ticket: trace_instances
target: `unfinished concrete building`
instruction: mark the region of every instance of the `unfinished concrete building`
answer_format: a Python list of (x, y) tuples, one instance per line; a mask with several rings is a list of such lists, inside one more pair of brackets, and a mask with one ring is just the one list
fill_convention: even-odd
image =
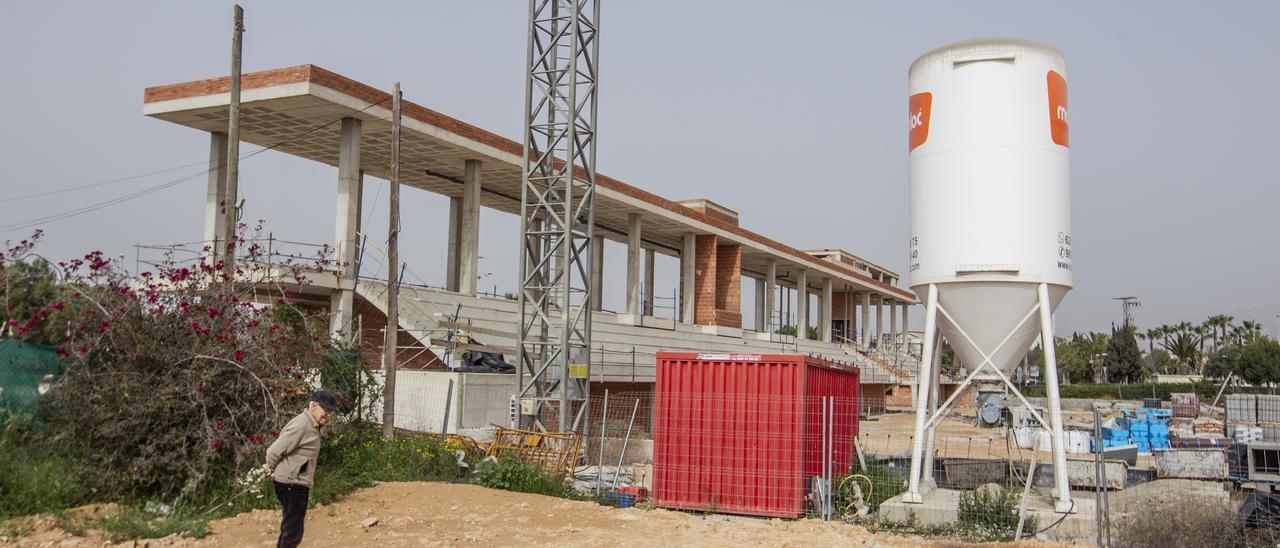
[[(917, 361), (902, 341), (915, 294), (898, 286), (898, 275), (842, 249), (800, 250), (743, 227), (736, 212), (710, 198), (672, 200), (600, 174), (597, 187), (595, 253), (600, 257), (605, 239), (626, 245), (626, 284), (622, 288), (603, 287), (604, 260), (593, 260), (594, 291), (625, 290), (625, 311), (593, 313), (591, 389), (653, 391), (655, 353), (661, 350), (710, 352), (815, 354), (861, 366), (865, 395), (890, 394), (890, 405), (907, 407)], [(401, 367), (422, 370), (421, 381), (401, 380), (406, 385), (452, 379), (460, 389), (452, 404), (454, 428), (507, 421), (509, 395), (516, 389), (512, 376), (446, 372), (445, 356), (473, 350), (499, 352), (512, 361), (519, 318), (516, 300), (477, 294), (481, 206), (519, 216), (523, 144), (404, 100), (400, 182), (408, 187), (449, 197), (448, 234), (402, 234), (402, 243), (419, 238), (448, 238), (444, 288), (404, 283), (399, 290)], [(389, 93), (310, 64), (243, 74), (241, 140), (335, 167), (337, 182), (335, 235), (331, 245), (337, 265), (297, 290), (298, 296), (328, 310), (335, 336), (356, 339), (377, 364), (387, 287), (385, 281), (361, 275), (361, 261), (375, 250), (361, 249), (360, 204), (364, 176), (387, 178), (391, 136)], [(210, 167), (225, 163), (229, 81), (227, 77), (147, 88), (143, 112), (149, 116), (210, 133)], [(672, 314), (656, 313), (653, 286), (656, 254), (678, 259), (680, 280)], [(206, 210), (205, 241), (219, 234), (222, 169), (211, 171)], [(754, 330), (743, 329), (742, 276), (756, 279)], [(816, 296), (817, 310), (809, 310), (810, 295)]]

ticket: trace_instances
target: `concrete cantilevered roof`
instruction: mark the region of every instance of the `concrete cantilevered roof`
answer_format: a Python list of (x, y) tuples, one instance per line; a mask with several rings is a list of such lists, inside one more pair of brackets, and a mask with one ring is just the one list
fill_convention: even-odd
[[(365, 174), (388, 179), (391, 135), (390, 93), (310, 64), (243, 74), (242, 79), (241, 140), (265, 147), (278, 145), (276, 150), (337, 167), (339, 154), (340, 124), (317, 127), (345, 116), (363, 120), (361, 164)], [(642, 214), (644, 244), (666, 254), (678, 254), (684, 233), (712, 234), (741, 245), (743, 271), (762, 276), (767, 258), (777, 259), (779, 280), (794, 283), (797, 268), (808, 270), (810, 284), (820, 284), (823, 278), (831, 278), (837, 290), (871, 291), (899, 301), (918, 302), (912, 292), (875, 280), (862, 272), (822, 259), (658, 195), (597, 173), (596, 233), (623, 242), (630, 212)], [(408, 101), (402, 101), (401, 181), (409, 186), (453, 197), (461, 196), (464, 161), (471, 159), (484, 161), (482, 205), (519, 215), (523, 144)], [(144, 91), (144, 115), (205, 131), (226, 132), (230, 82), (228, 76), (213, 79), (150, 87)]]

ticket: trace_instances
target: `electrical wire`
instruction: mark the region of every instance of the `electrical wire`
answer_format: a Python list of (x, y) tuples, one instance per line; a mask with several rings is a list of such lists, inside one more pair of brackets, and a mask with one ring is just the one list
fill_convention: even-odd
[[(207, 164), (207, 160), (179, 166), (123, 177), (60, 189), (4, 198), (0, 198), (0, 203), (8, 203), (43, 197), (130, 181)], [(276, 114), (311, 109), (323, 109), (328, 107), (324, 105), (308, 105), (304, 106), (272, 109), (271, 113)], [(250, 156), (246, 154), (243, 158)]]
[[(222, 166), (227, 162), (223, 162), (213, 168), (208, 169), (128, 194), (74, 209), (38, 218), (0, 226), (0, 234), (29, 228), (74, 217), (130, 201), (201, 177)], [(298, 135), (241, 156), (241, 160), (246, 159), (283, 146), (347, 118), (351, 114), (345, 114), (328, 122), (313, 127)], [(191, 166), (183, 166), (153, 173), (83, 186), (84, 188), (117, 182), (175, 170)], [(357, 114), (363, 112), (388, 100), (384, 98), (357, 111)], [(58, 193), (74, 189), (66, 189), (62, 191), (51, 191), (51, 193)]]

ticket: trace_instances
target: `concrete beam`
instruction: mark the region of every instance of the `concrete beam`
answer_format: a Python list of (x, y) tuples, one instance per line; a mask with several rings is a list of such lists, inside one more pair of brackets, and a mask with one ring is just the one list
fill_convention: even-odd
[(822, 286), (820, 316), (821, 316), (819, 328), (821, 341), (829, 343), (832, 342), (832, 317), (833, 279), (824, 277)]
[(684, 233), (682, 251), (680, 256), (681, 266), (681, 307), (680, 322), (687, 325), (695, 324), (696, 262), (696, 236), (692, 233)]
[(797, 270), (796, 295), (797, 303), (796, 310), (797, 316), (796, 329), (797, 337), (803, 339), (808, 339), (808, 333), (809, 322), (808, 299), (807, 271), (802, 268)]
[[(210, 132), (209, 170), (203, 233), (204, 244), (213, 246), (213, 242), (222, 236), (225, 221), (223, 210), (225, 195), (225, 184), (227, 165), (227, 134), (220, 132)], [(211, 256), (216, 257), (221, 255), (221, 250), (211, 247)]]
[(591, 294), (592, 310), (601, 312), (603, 303), (603, 265), (605, 241), (604, 236), (593, 236), (592, 242), (590, 274), (591, 274)]
[(479, 214), (482, 177), (482, 162), (475, 160), (465, 160), (461, 218), (461, 225), (459, 233), (459, 255), (458, 284), (460, 293), (471, 296), (475, 296), (478, 278), (479, 240)]
[(340, 264), (339, 290), (331, 296), (330, 311), (331, 332), (336, 339), (350, 344), (356, 340), (353, 334), (354, 308), (354, 292), (357, 269), (362, 192), (361, 150), (362, 136), (362, 122), (353, 118), (343, 118), (341, 125), (335, 224), (335, 240), (336, 258)]

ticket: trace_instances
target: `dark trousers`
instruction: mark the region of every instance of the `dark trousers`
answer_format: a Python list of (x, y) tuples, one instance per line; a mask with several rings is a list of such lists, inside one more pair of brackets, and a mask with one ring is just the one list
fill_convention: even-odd
[(282, 507), (283, 514), (277, 546), (281, 548), (295, 548), (301, 543), (303, 536), (305, 515), (307, 508), (309, 493), (309, 488), (301, 485), (288, 484), (273, 481), (275, 491)]

